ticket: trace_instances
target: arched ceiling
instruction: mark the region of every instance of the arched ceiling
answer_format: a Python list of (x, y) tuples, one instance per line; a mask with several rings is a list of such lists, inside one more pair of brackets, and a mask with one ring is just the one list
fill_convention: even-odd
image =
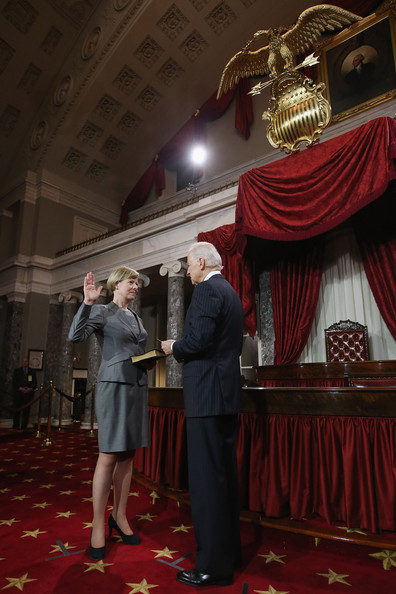
[(65, 180), (67, 184), (112, 203), (115, 211), (157, 153), (217, 88), (224, 65), (258, 29), (294, 23), (303, 9), (318, 3), (300, 0), (284, 0), (280, 2), (256, 0), (0, 0), (0, 139), (0, 178), (3, 195), (24, 179), (27, 170)]

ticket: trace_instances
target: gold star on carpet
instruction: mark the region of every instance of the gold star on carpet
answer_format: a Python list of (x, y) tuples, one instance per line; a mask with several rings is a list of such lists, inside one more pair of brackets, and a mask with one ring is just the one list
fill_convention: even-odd
[(157, 515), (153, 515), (149, 513), (148, 513), (144, 515), (137, 515), (138, 519), (142, 520), (146, 520), (150, 521), (154, 520), (152, 519), (158, 516)]
[(130, 594), (139, 594), (137, 593), (145, 594), (149, 594), (149, 589), (153, 588), (158, 587), (158, 585), (154, 585), (148, 584), (145, 578), (139, 583), (126, 583), (126, 585), (133, 588), (129, 593)]
[(29, 536), (34, 537), (32, 538), (37, 538), (38, 535), (44, 533), (46, 533), (46, 531), (41, 531), (38, 529), (37, 529), (33, 531), (23, 531), (26, 533), (20, 538), (23, 538)]
[(71, 546), (67, 541), (66, 543), (62, 543), (62, 549), (60, 545), (51, 545), (53, 548), (50, 552), (49, 554), (51, 554), (59, 552), (64, 552), (64, 549), (68, 550), (71, 549), (76, 548), (76, 546)]
[(95, 563), (84, 562), (86, 563), (83, 563), (89, 567), (83, 572), (88, 572), (90, 571), (97, 570), (103, 573), (104, 573), (105, 567), (108, 566), (115, 565), (112, 563), (104, 563), (103, 560), (100, 560)]
[(315, 543), (316, 548), (319, 544), (321, 540), (321, 538), (317, 537), (315, 537), (314, 541)]
[(65, 512), (57, 512), (57, 518), (62, 518), (62, 517), (66, 518), (70, 518), (70, 516), (75, 515), (76, 515), (76, 513), (69, 511)]
[(5, 525), (12, 526), (12, 524), (16, 522), (20, 522), (20, 520), (17, 520), (14, 518), (7, 520), (0, 520), (0, 525)]
[(154, 504), (156, 499), (159, 499), (160, 498), (158, 494), (156, 493), (158, 492), (153, 491), (150, 494), (151, 499), (152, 497), (152, 504)]
[(328, 580), (328, 585), (334, 584), (334, 583), (338, 582), (347, 585), (352, 586), (348, 582), (344, 580), (344, 578), (349, 576), (349, 574), (338, 574), (333, 571), (334, 570), (328, 569), (328, 573), (327, 574), (323, 573), (318, 573), (316, 574), (327, 578)]
[(84, 522), (84, 529), (88, 528), (92, 528), (92, 522)]
[(24, 585), (29, 582), (36, 581), (38, 580), (36, 579), (30, 579), (27, 577), (29, 573), (25, 573), (24, 575), (18, 578), (12, 578), (6, 577), (5, 579), (9, 581), (9, 584), (3, 587), (2, 590), (7, 589), (13, 587), (15, 587), (22, 591), (23, 591)]
[(0, 489), (0, 493), (2, 493), (2, 494), (7, 492), (11, 490), (10, 488), (3, 488), (5, 489)]
[(261, 554), (257, 555), (260, 556), (266, 559), (266, 564), (267, 564), (274, 561), (281, 563), (286, 563), (281, 559), (284, 557), (286, 557), (286, 555), (277, 555), (271, 551), (270, 552), (270, 553), (266, 555), (265, 554)]
[(77, 491), (68, 490), (66, 491), (62, 491), (58, 494), (63, 495), (71, 495), (71, 494), (76, 492)]
[(357, 533), (362, 535), (366, 535), (367, 533), (361, 530), (357, 529), (350, 528), (345, 526), (337, 526), (337, 528), (341, 530), (345, 530), (348, 533)]
[(21, 495), (19, 496), (15, 496), (11, 499), (14, 500), (23, 501), (25, 499), (31, 497), (27, 495)]
[(369, 554), (371, 556), (377, 559), (378, 559), (382, 560), (383, 568), (383, 569), (388, 570), (393, 566), (396, 566), (396, 551), (386, 550), (385, 550), (380, 551), (382, 552)]
[(139, 492), (135, 491), (134, 492), (130, 492), (129, 495), (130, 496), (139, 497)]
[(166, 546), (161, 550), (152, 550), (152, 552), (157, 553), (155, 557), (155, 558), (166, 557), (172, 559), (173, 557), (172, 555), (177, 552), (179, 551), (175, 550), (168, 550), (170, 549)]
[(258, 594), (290, 594), (289, 591), (279, 591), (274, 588), (270, 585), (269, 584), (269, 589), (265, 591), (253, 590)]
[(184, 532), (188, 533), (188, 529), (189, 530), (193, 527), (191, 526), (186, 526), (183, 524), (179, 525), (181, 526), (171, 526), (173, 532), (179, 532), (177, 531)]
[(89, 467), (84, 467), (80, 469), (83, 471), (91, 471), (91, 468)]
[(87, 498), (83, 498), (82, 501), (83, 502), (92, 502), (93, 500), (93, 498), (91, 497)]
[(67, 463), (63, 465), (66, 467), (70, 467), (74, 466), (74, 463)]
[[(86, 481), (81, 481), (81, 484), (92, 484), (92, 480), (84, 480)], [(64, 478), (66, 478), (65, 476)]]
[(44, 488), (48, 489), (53, 487), (56, 485), (52, 484), (48, 484), (44, 485), (40, 485), (40, 488)]
[(31, 466), (30, 469), (33, 470), (37, 470), (42, 468), (39, 466)]
[(32, 478), (26, 478), (28, 479), (24, 479), (23, 482), (25, 482), (29, 483), (34, 481), (34, 479)]
[(46, 470), (45, 472), (48, 474), (53, 474), (57, 471), (55, 470)]
[(8, 474), (8, 476), (9, 477), (13, 478), (18, 476), (18, 474), (16, 473), (12, 473)]
[[(74, 475), (70, 474), (72, 475), (63, 475), (62, 479), (63, 478), (66, 479), (70, 479), (74, 478)], [(87, 481), (83, 481), (81, 482), (83, 483), (87, 483)], [(90, 483), (92, 483), (92, 481), (88, 481)]]
[(43, 503), (39, 503), (33, 504), (32, 508), (40, 508), (44, 509), (48, 506), (52, 505), (52, 504), (45, 502), (41, 502)]

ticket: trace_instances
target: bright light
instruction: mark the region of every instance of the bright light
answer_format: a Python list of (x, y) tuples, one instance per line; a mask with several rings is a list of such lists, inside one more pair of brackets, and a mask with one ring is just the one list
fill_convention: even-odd
[(194, 164), (198, 165), (202, 165), (205, 162), (207, 154), (205, 148), (201, 146), (197, 146), (192, 149), (191, 156), (191, 158)]

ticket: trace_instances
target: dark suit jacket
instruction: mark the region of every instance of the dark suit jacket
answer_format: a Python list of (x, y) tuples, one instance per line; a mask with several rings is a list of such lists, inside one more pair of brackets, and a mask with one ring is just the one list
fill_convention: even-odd
[(29, 367), (28, 368), (28, 372), (25, 376), (25, 374), (22, 367), (15, 369), (13, 375), (13, 388), (16, 395), (19, 391), (19, 387), (28, 387), (34, 390), (37, 388), (37, 379), (35, 370)]
[(186, 315), (184, 338), (173, 343), (173, 353), (177, 361), (183, 361), (184, 396), (185, 416), (190, 417), (236, 414), (242, 410), (242, 391), (239, 358), (242, 347), (244, 314), (241, 302), (237, 294), (225, 278), (219, 273), (198, 284), (194, 289), (192, 299)]

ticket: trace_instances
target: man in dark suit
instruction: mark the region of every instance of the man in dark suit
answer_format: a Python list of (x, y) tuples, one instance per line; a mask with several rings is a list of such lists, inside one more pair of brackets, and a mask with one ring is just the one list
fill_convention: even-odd
[(177, 361), (183, 362), (184, 400), (187, 435), (189, 482), (192, 516), (197, 547), (195, 569), (188, 571), (181, 571), (176, 575), (179, 581), (192, 586), (229, 585), (233, 583), (234, 568), (240, 566), (241, 562), (236, 445), (238, 426), (238, 414), (242, 408), (242, 387), (239, 358), (242, 346), (244, 314), (241, 302), (236, 292), (221, 274), (222, 264), (220, 255), (212, 244), (200, 241), (191, 247), (187, 257), (188, 273), (195, 288), (186, 317), (184, 338), (176, 341), (168, 340), (162, 342), (161, 347), (168, 354), (173, 354)]
[(13, 418), (13, 429), (26, 429), (29, 417), (30, 406), (26, 406), (32, 399), (37, 386), (37, 380), (35, 370), (29, 367), (29, 362), (27, 357), (22, 358), (22, 367), (16, 368), (13, 374), (14, 407), (17, 409), (24, 408), (15, 412)]

